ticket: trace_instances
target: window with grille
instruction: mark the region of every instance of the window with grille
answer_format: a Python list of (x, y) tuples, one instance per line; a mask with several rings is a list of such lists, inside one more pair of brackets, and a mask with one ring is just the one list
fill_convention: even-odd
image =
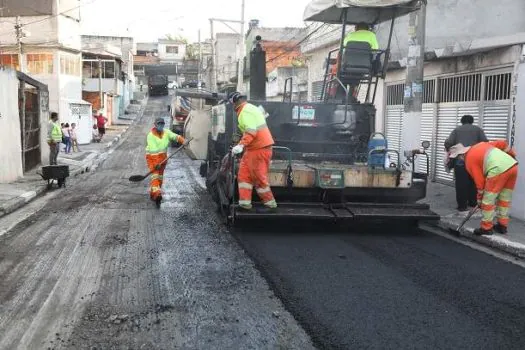
[(512, 74), (510, 73), (504, 73), (495, 75), (485, 76), (485, 86), (484, 97), (485, 101), (505, 100), (509, 100), (511, 98)]
[(20, 69), (18, 55), (16, 54), (1, 54), (0, 57), (0, 66), (6, 66), (18, 70)]
[(39, 53), (41, 54), (27, 54), (26, 58), (27, 60), (27, 69), (29, 73), (34, 74), (53, 74), (53, 54), (45, 54)]
[[(387, 86), (387, 105), (404, 105), (404, 96), (405, 84), (397, 84), (393, 85)], [(435, 96), (436, 80), (426, 80), (423, 84), (423, 103), (435, 103)]]
[(466, 75), (443, 78), (439, 79), (439, 102), (443, 103), (452, 102), (459, 102), (480, 101), (481, 97), (482, 78), (482, 74), (469, 74), (471, 75)]

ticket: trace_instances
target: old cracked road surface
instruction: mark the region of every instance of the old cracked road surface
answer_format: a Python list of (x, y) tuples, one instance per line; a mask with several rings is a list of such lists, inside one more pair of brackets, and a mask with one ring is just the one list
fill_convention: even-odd
[[(145, 184), (133, 185), (126, 180), (129, 175), (144, 170), (143, 139), (151, 120), (165, 108), (162, 98), (150, 101), (144, 118), (96, 173), (81, 179), (53, 199), (47, 206), (0, 239), (0, 349), (20, 348), (177, 349), (310, 349), (313, 344), (322, 349), (523, 349), (525, 334), (525, 269), (438, 236), (422, 232), (412, 233), (394, 226), (385, 233), (370, 232), (360, 227), (358, 233), (336, 232), (327, 227), (303, 226), (291, 228), (288, 222), (237, 231), (233, 237), (222, 228), (197, 173), (197, 165), (180, 156), (171, 163), (167, 173), (166, 202), (160, 212), (147, 200)], [(256, 268), (267, 280), (279, 298), (275, 298)], [(247, 259), (240, 244), (256, 264)]]
[(129, 130), (122, 143), (96, 172), (75, 181), (64, 191), (59, 191), (47, 205), (0, 239), (0, 349), (235, 349), (312, 349), (309, 338), (286, 311), (235, 241), (221, 226), (193, 163), (184, 157), (171, 161), (166, 176), (166, 202), (158, 211), (147, 197), (147, 184), (132, 184), (126, 179), (132, 174), (145, 172), (144, 149), (145, 136), (155, 118), (165, 110), (166, 101), (163, 97), (150, 100), (140, 123)]

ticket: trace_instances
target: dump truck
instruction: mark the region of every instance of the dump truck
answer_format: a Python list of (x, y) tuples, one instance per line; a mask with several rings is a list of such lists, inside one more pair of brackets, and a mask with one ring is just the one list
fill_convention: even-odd
[(168, 85), (168, 77), (164, 75), (153, 75), (148, 77), (148, 89), (150, 96), (159, 95), (167, 95), (169, 94)]
[[(185, 136), (194, 138), (188, 152), (191, 158), (203, 160), (199, 171), (206, 180), (207, 188), (228, 224), (233, 225), (243, 221), (262, 219), (267, 220), (283, 218), (293, 220), (309, 219), (333, 221), (370, 220), (396, 220), (416, 223), (421, 220), (436, 220), (440, 218), (428, 206), (419, 202), (425, 198), (429, 173), (429, 158), (426, 152), (430, 142), (422, 142), (421, 147), (406, 154), (388, 148), (388, 140), (375, 131), (376, 110), (374, 106), (375, 93), (379, 80), (385, 76), (388, 63), (390, 44), (395, 19), (417, 9), (418, 1), (400, 0), (365, 1), (361, 0), (318, 0), (310, 2), (305, 11), (305, 20), (342, 24), (341, 46), (338, 52), (332, 51), (328, 56), (321, 101), (297, 102), (290, 99), (293, 82), (281, 101), (266, 101), (265, 52), (261, 45), (256, 44), (250, 55), (250, 102), (262, 110), (275, 141), (268, 179), (279, 207), (275, 211), (262, 210), (255, 192), (253, 198), (255, 206), (251, 211), (238, 210), (237, 174), (239, 161), (230, 151), (240, 138), (237, 126), (237, 117), (232, 105), (225, 100), (231, 90), (214, 92), (191, 90), (177, 90), (177, 94), (192, 99), (204, 99), (212, 108), (191, 111), (185, 125)], [(371, 24), (391, 22), (390, 37), (386, 49), (372, 50), (369, 46), (353, 43), (343, 46), (346, 25), (364, 22)], [(356, 97), (364, 95), (364, 102)]]

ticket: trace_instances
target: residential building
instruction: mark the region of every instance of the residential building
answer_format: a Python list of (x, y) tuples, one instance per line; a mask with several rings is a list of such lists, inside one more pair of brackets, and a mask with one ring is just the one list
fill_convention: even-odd
[(83, 53), (83, 98), (91, 103), (94, 109), (103, 111), (104, 114), (108, 119), (109, 126), (115, 121), (119, 115), (123, 115), (127, 103), (129, 103), (129, 97), (125, 88), (127, 81), (127, 75), (122, 70), (123, 61), (121, 57), (121, 53), (119, 48), (105, 45), (105, 47), (96, 49), (92, 48), (84, 48)]
[[(49, 107), (51, 111), (57, 111), (62, 121), (68, 122), (75, 118), (79, 109), (86, 110), (85, 103), (81, 99), (82, 84), (81, 76), (80, 8), (77, 0), (49, 0), (44, 2), (35, 0), (3, 0), (3, 9), (0, 13), (2, 20), (0, 20), (0, 65), (13, 67), (27, 74), (48, 87), (49, 93)], [(17, 39), (13, 23), (17, 21), (19, 15), (22, 32), (27, 35), (21, 39), (22, 55), (18, 55)]]
[(158, 56), (158, 43), (137, 43), (136, 46), (137, 50), (134, 59), (134, 72), (136, 79), (137, 92), (147, 92), (147, 84), (146, 67), (157, 66), (160, 64), (160, 59)]
[(137, 52), (137, 48), (133, 38), (131, 37), (103, 36), (87, 35), (82, 35), (82, 48), (104, 48), (106, 44), (113, 47), (117, 47), (120, 49), (122, 62), (122, 70), (126, 75), (126, 80), (124, 83), (124, 90), (123, 97), (125, 108), (129, 103), (129, 102), (133, 97), (133, 93), (135, 88), (134, 57)]
[(234, 33), (217, 33), (215, 39), (216, 67), (217, 84), (220, 85), (226, 84), (232, 81), (237, 75), (237, 71), (239, 56), (238, 44), (239, 40), (239, 35)]
[(159, 39), (158, 44), (158, 55), (161, 64), (181, 64), (186, 56), (186, 48), (187, 44), (181, 40)]
[(0, 149), (0, 158), (2, 162), (0, 169), (0, 183), (10, 183), (41, 164), (48, 164), (49, 150), (47, 143), (47, 137), (49, 114), (49, 96), (47, 86), (33, 79), (27, 75), (10, 68), (0, 68), (0, 139), (4, 140)]

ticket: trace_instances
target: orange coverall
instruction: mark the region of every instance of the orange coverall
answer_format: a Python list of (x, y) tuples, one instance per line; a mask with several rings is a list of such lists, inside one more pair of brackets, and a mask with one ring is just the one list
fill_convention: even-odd
[(496, 209), (498, 222), (502, 227), (507, 227), (509, 222), (509, 209), (511, 204), (512, 194), (516, 183), (518, 172), (517, 162), (515, 159), (515, 154), (504, 140), (489, 142), (482, 142), (472, 146), (465, 155), (465, 163), (467, 171), (473, 179), (476, 185), (478, 193), (478, 202), (481, 202), (482, 216), (481, 227), (484, 231), (493, 229), (493, 222)]
[(277, 205), (270, 187), (268, 177), (269, 167), (272, 156), (272, 147), (274, 140), (266, 123), (264, 114), (255, 106), (245, 102), (235, 109), (238, 115), (238, 126), (243, 135), (239, 143), (244, 146), (244, 153), (241, 159), (238, 176), (239, 198), (239, 205), (247, 210), (252, 207), (251, 201), (254, 186), (263, 204), (267, 207), (275, 208)]

